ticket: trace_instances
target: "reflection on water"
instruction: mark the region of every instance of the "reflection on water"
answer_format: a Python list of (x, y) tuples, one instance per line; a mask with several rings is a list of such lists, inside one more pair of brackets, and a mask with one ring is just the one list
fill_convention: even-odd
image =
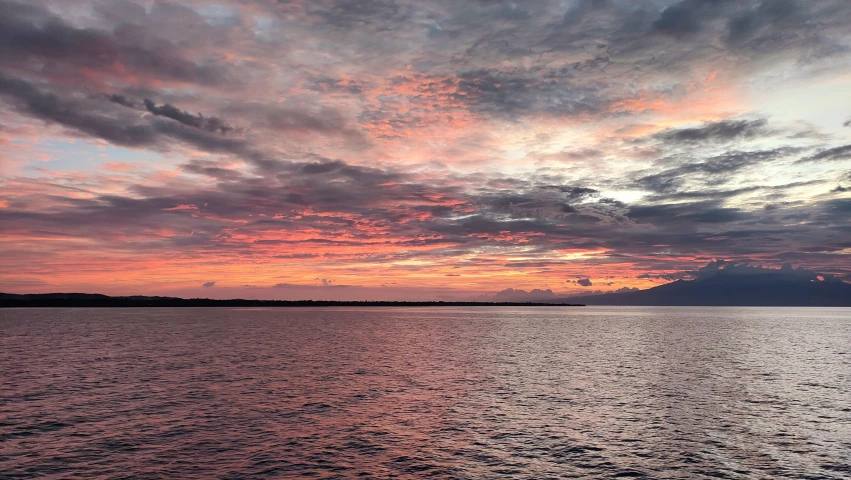
[(851, 309), (672, 308), (589, 307), (585, 308), (268, 309), (200, 309), (0, 310), (0, 478), (293, 478), (409, 477), (464, 478), (851, 478)]

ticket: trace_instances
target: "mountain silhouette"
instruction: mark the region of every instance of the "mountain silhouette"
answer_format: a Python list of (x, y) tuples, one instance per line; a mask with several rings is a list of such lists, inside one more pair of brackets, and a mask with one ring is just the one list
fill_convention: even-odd
[(762, 268), (718, 260), (693, 273), (696, 278), (689, 280), (679, 280), (645, 290), (587, 296), (570, 297), (570, 301), (591, 305), (674, 306), (851, 306), (851, 285), (829, 275), (820, 275), (807, 269), (794, 269), (788, 264), (779, 269)]

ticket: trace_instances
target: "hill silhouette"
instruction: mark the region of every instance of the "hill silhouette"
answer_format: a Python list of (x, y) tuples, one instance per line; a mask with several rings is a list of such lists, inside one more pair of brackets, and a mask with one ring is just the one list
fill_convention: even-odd
[(695, 278), (690, 280), (679, 280), (645, 290), (587, 296), (570, 297), (569, 300), (591, 305), (680, 306), (851, 306), (851, 285), (829, 275), (822, 275), (806, 269), (794, 269), (788, 264), (779, 269), (764, 268), (718, 260), (693, 273)]

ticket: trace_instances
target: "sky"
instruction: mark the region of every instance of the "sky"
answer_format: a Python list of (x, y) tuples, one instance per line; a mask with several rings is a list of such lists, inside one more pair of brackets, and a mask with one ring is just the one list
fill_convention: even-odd
[(681, 278), (718, 259), (775, 269), (786, 263), (851, 281), (851, 2), (845, 0), (196, 0), (174, 1), (116, 0), (0, 0), (0, 291), (11, 293), (72, 292), (201, 296), (214, 298), (444, 300), (482, 298), (510, 289), (572, 295), (650, 287)]

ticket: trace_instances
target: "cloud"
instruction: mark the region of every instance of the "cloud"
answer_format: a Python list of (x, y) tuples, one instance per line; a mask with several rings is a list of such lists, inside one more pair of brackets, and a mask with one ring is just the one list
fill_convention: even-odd
[(95, 100), (82, 100), (60, 96), (59, 94), (39, 89), (29, 82), (0, 74), (0, 97), (6, 97), (18, 111), (43, 120), (73, 129), (81, 133), (106, 140), (117, 145), (133, 147), (161, 148), (171, 141), (177, 141), (213, 152), (227, 152), (257, 159), (263, 157), (239, 140), (224, 139), (205, 133), (183, 128), (179, 125), (160, 121), (147, 122), (135, 115), (106, 108)]
[(652, 28), (656, 31), (678, 37), (684, 36), (696, 33), (701, 30), (703, 22), (703, 17), (707, 16), (711, 11), (712, 6), (709, 1), (695, 0), (683, 0), (672, 5), (665, 7), (661, 12), (659, 16), (652, 24)]
[(779, 0), (771, 1), (763, 0), (754, 8), (747, 8), (730, 17), (728, 21), (728, 42), (742, 44), (748, 41), (753, 41), (760, 33), (765, 34), (767, 30), (788, 27), (794, 28), (809, 20), (810, 16), (806, 9), (802, 7), (801, 3), (794, 0)]
[(124, 24), (111, 31), (89, 28), (79, 28), (69, 24), (61, 17), (35, 4), (1, 0), (0, 5), (0, 49), (3, 53), (2, 61), (4, 65), (31, 68), (33, 59), (39, 59), (45, 72), (78, 76), (85, 71), (94, 71), (118, 79), (129, 79), (130, 75), (138, 74), (176, 81), (210, 85), (232, 82), (230, 76), (224, 67), (215, 64), (190, 60), (179, 54), (180, 50), (176, 45), (161, 38), (153, 38), (143, 29), (131, 24)]
[(206, 282), (202, 284), (202, 287), (207, 288), (211, 288), (215, 286), (217, 282), (213, 281), (209, 281), (211, 282)]
[(706, 224), (727, 223), (747, 219), (747, 213), (738, 208), (721, 206), (716, 202), (709, 201), (707, 202), (696, 202), (681, 204), (655, 205), (643, 205), (633, 207), (629, 212), (629, 217), (639, 221), (647, 221), (665, 224), (675, 222), (688, 222), (696, 224)]
[(700, 182), (716, 186), (727, 182), (732, 175), (747, 168), (770, 162), (787, 156), (796, 150), (782, 147), (770, 150), (746, 151), (731, 151), (700, 161), (691, 161), (663, 171), (640, 177), (634, 182), (638, 187), (662, 194), (671, 194), (676, 192), (687, 183)]
[(729, 141), (756, 137), (766, 133), (767, 120), (763, 118), (752, 120), (724, 120), (705, 124), (701, 127), (691, 128), (671, 129), (655, 134), (655, 138), (672, 143), (691, 143), (713, 141)]
[(193, 115), (179, 109), (169, 104), (165, 104), (161, 106), (157, 106), (154, 102), (149, 99), (144, 99), (143, 103), (148, 112), (158, 116), (163, 116), (177, 121), (183, 124), (211, 132), (224, 134), (234, 129), (222, 120), (216, 117), (205, 118), (202, 114)]
[(460, 73), (457, 84), (457, 100), (464, 102), (474, 111), (490, 114), (498, 114), (513, 118), (539, 113), (546, 114), (578, 116), (584, 114), (601, 112), (606, 103), (601, 99), (596, 87), (589, 85), (575, 85), (571, 88), (569, 80), (562, 77), (556, 72), (547, 72), (538, 77), (526, 76), (518, 72), (504, 72), (492, 70), (475, 70)]
[(623, 287), (618, 289), (617, 289), (613, 292), (616, 293), (624, 293), (628, 292), (639, 291), (640, 289), (636, 287)]
[[(780, 252), (801, 259), (812, 255), (794, 250), (796, 245), (806, 245), (806, 251), (839, 251), (844, 248), (838, 228), (851, 217), (851, 211), (843, 202), (825, 202), (819, 205), (783, 206), (774, 210), (747, 211), (710, 201), (657, 205), (624, 205), (586, 196), (577, 207), (597, 220), (593, 222), (579, 221), (559, 208), (565, 199), (593, 193), (567, 185), (553, 189), (552, 178), (540, 186), (533, 183), (507, 191), (486, 189), (474, 194), (426, 182), (402, 173), (352, 167), (342, 162), (293, 164), (273, 182), (235, 174), (212, 189), (190, 184), (173, 188), (135, 188), (133, 196), (106, 195), (84, 200), (53, 193), (50, 202), (65, 202), (46, 211), (38, 211), (38, 195), (15, 201), (13, 209), (0, 209), (0, 223), (5, 236), (23, 230), (88, 239), (107, 249), (126, 248), (126, 238), (144, 239), (150, 229), (168, 229), (170, 235), (147, 240), (143, 247), (152, 251), (181, 251), (201, 256), (214, 252), (278, 257), (282, 248), (291, 252), (280, 258), (320, 263), (331, 257), (337, 265), (357, 265), (361, 262), (388, 262), (419, 259), (450, 261), (488, 250), (500, 258), (499, 249), (523, 248), (535, 261), (504, 263), (511, 269), (540, 269), (559, 265), (550, 252), (565, 248), (605, 250), (642, 265), (658, 250), (686, 255), (698, 252), (746, 255)], [(281, 236), (279, 232), (294, 232), (299, 236)], [(792, 215), (800, 218), (789, 226)]]
[(157, 132), (152, 126), (133, 122), (128, 118), (123, 122), (103, 112), (84, 106), (83, 102), (63, 99), (53, 93), (40, 90), (28, 82), (0, 74), (0, 94), (11, 100), (19, 110), (38, 118), (73, 128), (83, 133), (104, 139), (119, 145), (134, 146), (154, 146), (157, 138)]
[(534, 289), (530, 291), (520, 289), (508, 288), (497, 293), (492, 297), (492, 301), (499, 302), (541, 302), (556, 301), (559, 297), (550, 289), (543, 290), (541, 289)]
[[(234, 285), (287, 283), (317, 277), (305, 292), (327, 291), (320, 279), (349, 284), (383, 281), (438, 287), (453, 285), (479, 293), (520, 285), (563, 285), (565, 278), (673, 279), (711, 258), (740, 258), (775, 266), (787, 261), (841, 274), (851, 272), (847, 257), (849, 209), (841, 186), (827, 195), (829, 178), (845, 186), (849, 151), (805, 110), (795, 122), (761, 115), (762, 104), (741, 104), (742, 93), (759, 84), (784, 92), (819, 78), (846, 76), (851, 6), (846, 2), (663, 0), (654, 4), (610, 1), (420, 1), (247, 2), (224, 0), (212, 11), (201, 2), (0, 2), (0, 158), (0, 257), (21, 280), (43, 276), (45, 254), (71, 279), (74, 262), (91, 261), (91, 285), (114, 265), (136, 265), (168, 278), (164, 265), (182, 262), (187, 271), (232, 279)], [(105, 158), (132, 166), (121, 171), (104, 167)], [(252, 264), (252, 277), (231, 267)], [(518, 285), (517, 274), (536, 280)], [(780, 77), (774, 69), (795, 65)], [(801, 168), (816, 161), (825, 169)]]
[(123, 95), (117, 94), (110, 94), (105, 96), (111, 102), (127, 107), (132, 108), (136, 108), (136, 102), (131, 99)]
[(319, 15), (332, 26), (344, 28), (364, 28), (369, 29), (380, 28), (390, 22), (406, 21), (408, 14), (407, 10), (392, 0), (336, 0), (325, 8), (320, 7), (315, 9), (314, 13)]
[(796, 163), (829, 162), (845, 160), (851, 159), (851, 145), (844, 145), (842, 146), (825, 149), (811, 156), (800, 159)]
[(589, 278), (584, 278), (583, 279), (579, 279), (576, 283), (584, 287), (589, 287), (593, 285)]

